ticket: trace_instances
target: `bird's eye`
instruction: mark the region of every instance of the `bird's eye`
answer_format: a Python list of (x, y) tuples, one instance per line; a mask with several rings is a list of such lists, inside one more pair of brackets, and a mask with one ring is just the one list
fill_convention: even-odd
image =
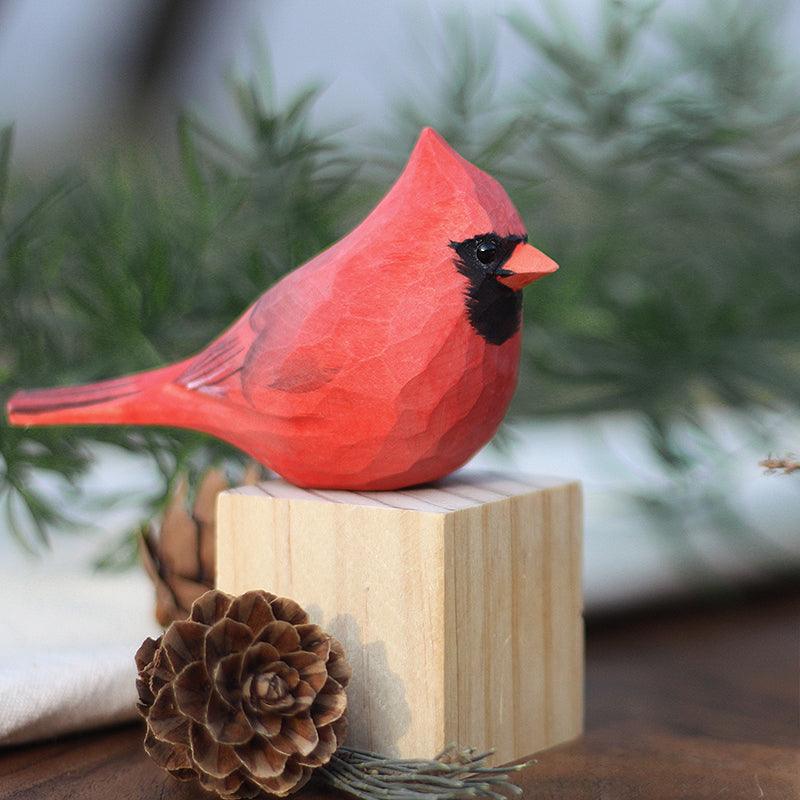
[(491, 264), (496, 258), (498, 250), (498, 246), (496, 242), (490, 239), (486, 239), (478, 243), (476, 250), (477, 257), (480, 262), (485, 265)]

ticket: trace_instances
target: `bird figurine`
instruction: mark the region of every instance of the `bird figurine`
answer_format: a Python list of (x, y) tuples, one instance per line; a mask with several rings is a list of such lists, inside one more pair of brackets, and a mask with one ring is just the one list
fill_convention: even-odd
[(459, 467), (492, 438), (504, 417), (516, 386), (521, 347), (522, 287), (558, 268), (555, 262), (527, 242), (525, 226), (501, 184), (456, 153), (434, 129), (423, 129), (404, 169), (392, 188), (360, 225), (336, 243), (274, 284), (223, 334), (197, 355), (170, 366), (88, 385), (16, 392), (6, 406), (12, 425), (114, 424), (171, 426), (199, 430), (229, 442), (291, 482), (304, 487), (358, 490), (391, 490), (436, 480)]

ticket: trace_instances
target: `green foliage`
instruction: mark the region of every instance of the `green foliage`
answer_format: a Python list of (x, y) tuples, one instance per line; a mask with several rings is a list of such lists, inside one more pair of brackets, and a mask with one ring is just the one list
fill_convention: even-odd
[[(8, 301), (0, 309), (0, 400), (18, 386), (83, 381), (145, 368), (193, 353), (241, 312), (269, 283), (343, 234), (394, 175), (423, 123), (435, 125), (459, 150), (504, 181), (527, 223), (532, 241), (557, 259), (564, 269), (527, 293), (525, 349), (517, 415), (582, 414), (603, 410), (636, 410), (646, 422), (653, 448), (686, 491), (697, 493), (689, 476), (698, 456), (683, 446), (677, 431), (688, 426), (705, 436), (702, 408), (716, 402), (745, 412), (756, 407), (797, 407), (800, 390), (800, 349), (797, 302), (800, 291), (800, 101), (796, 92), (798, 70), (775, 40), (776, 6), (706, 0), (689, 19), (673, 21), (656, 4), (605, 0), (596, 33), (584, 34), (554, 1), (543, 20), (520, 10), (503, 20), (452, 18), (436, 42), (418, 41), (420, 53), (436, 53), (423, 70), (435, 77), (398, 100), (374, 162), (390, 169), (357, 172), (358, 149), (312, 124), (311, 112), (319, 90), (310, 89), (278, 108), (268, 73), (230, 86), (247, 133), (244, 144), (232, 144), (192, 117), (182, 119), (178, 132), (180, 163), (163, 165), (153, 154), (125, 153), (43, 187), (8, 183), (11, 131), (0, 135), (0, 290)], [(204, 436), (180, 432), (107, 429), (14, 430), (2, 426), (3, 486), (11, 516), (27, 513), (42, 540), (49, 525), (64, 522), (32, 488), (31, 475), (46, 469), (73, 481), (86, 466), (86, 442), (107, 442), (152, 455), (168, 486), (177, 469), (239, 456)], [(526, 68), (505, 86), (497, 75), (494, 42), (499, 33), (520, 38), (530, 59)]]
[[(197, 121), (185, 117), (179, 125), (180, 165), (166, 165), (136, 152), (124, 153), (47, 187), (17, 187), (13, 201), (7, 198), (11, 130), (0, 137), (0, 198), (6, 198), (0, 224), (0, 292), (13, 301), (0, 304), (0, 398), (4, 402), (17, 387), (81, 382), (148, 368), (194, 353), (226, 327), (274, 280), (339, 237), (351, 214), (353, 166), (330, 135), (310, 130), (309, 113), (319, 90), (309, 88), (282, 110), (262, 90), (266, 84), (239, 80), (230, 83), (248, 134), (243, 145), (233, 148)], [(192, 432), (117, 428), (15, 429), (0, 425), (0, 452), (4, 461), (0, 484), (10, 528), (24, 544), (46, 543), (48, 527), (66, 525), (68, 520), (35, 489), (34, 473), (46, 470), (73, 482), (88, 466), (88, 442), (105, 442), (151, 456), (163, 478), (163, 492), (151, 499), (153, 510), (162, 503), (177, 472), (198, 472), (211, 461), (242, 461), (242, 456), (223, 443)]]
[[(526, 294), (528, 322), (537, 332), (525, 339), (530, 391), (519, 393), (517, 411), (536, 414), (639, 408), (660, 427), (679, 414), (694, 419), (698, 403), (716, 400), (742, 407), (765, 402), (796, 402), (800, 380), (796, 310), (800, 273), (797, 268), (800, 207), (800, 101), (795, 90), (798, 71), (783, 63), (765, 12), (739, 3), (706, 3), (707, 12), (679, 25), (655, 16), (656, 4), (603, 2), (600, 36), (585, 38), (557, 5), (544, 24), (519, 11), (506, 19), (509, 29), (522, 38), (530, 55), (530, 68), (519, 85), (498, 92), (491, 77), (492, 52), (476, 52), (475, 33), (461, 22), (451, 27), (453, 60), (447, 61), (434, 95), (402, 103), (404, 117), (448, 130), (484, 167), (505, 179), (535, 242), (566, 268)], [(484, 41), (494, 41), (485, 21), (477, 25)], [(411, 133), (404, 128), (403, 149)]]
[[(696, 422), (698, 405), (712, 400), (744, 408), (756, 403), (795, 403), (800, 387), (795, 299), (800, 288), (797, 255), (800, 212), (800, 101), (777, 76), (787, 74), (762, 15), (738, 4), (714, 4), (718, 13), (678, 27), (645, 26), (651, 14), (610, 2), (600, 50), (564, 31), (549, 32), (517, 17), (511, 21), (546, 68), (528, 88), (526, 100), (540, 133), (526, 142), (523, 152), (543, 171), (542, 198), (528, 211), (533, 237), (552, 249), (570, 268), (529, 300), (547, 335), (528, 337), (528, 363), (557, 380), (549, 401), (554, 412), (636, 407), (651, 417), (655, 431), (666, 429), (678, 415)], [(662, 59), (648, 54), (656, 34), (667, 38)], [(532, 410), (535, 394), (521, 394), (524, 410)]]

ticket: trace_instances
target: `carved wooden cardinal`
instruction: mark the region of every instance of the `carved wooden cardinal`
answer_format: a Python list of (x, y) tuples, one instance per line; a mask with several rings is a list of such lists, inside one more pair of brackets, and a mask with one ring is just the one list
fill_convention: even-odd
[(282, 279), (257, 300), (234, 325), (200, 353), (180, 363), (139, 374), (83, 386), (17, 392), (7, 404), (10, 422), (19, 425), (104, 424), (157, 425), (198, 429), (227, 441), (300, 486), (363, 490), (393, 489), (435, 480), (460, 466), (493, 437), (509, 405), (517, 380), (521, 332), (521, 288), (558, 267), (551, 259), (528, 244), (523, 222), (500, 184), (459, 156), (434, 130), (424, 129), (400, 178), (368, 217), (347, 236)]

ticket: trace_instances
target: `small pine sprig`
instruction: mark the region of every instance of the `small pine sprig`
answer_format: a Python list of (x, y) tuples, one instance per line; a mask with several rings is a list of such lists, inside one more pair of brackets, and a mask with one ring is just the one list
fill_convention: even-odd
[(792, 454), (788, 454), (783, 457), (775, 457), (771, 456), (759, 462), (759, 466), (763, 467), (767, 474), (781, 473), (787, 475), (800, 470), (800, 461)]
[(362, 800), (459, 800), (463, 798), (483, 798), (487, 800), (506, 800), (509, 795), (519, 798), (523, 790), (509, 780), (510, 774), (524, 769), (533, 762), (501, 767), (488, 767), (485, 762), (495, 751), (480, 752), (472, 748), (462, 749), (452, 743), (432, 760), (401, 760), (347, 747), (340, 748), (326, 765), (315, 772), (315, 778), (330, 787)]

